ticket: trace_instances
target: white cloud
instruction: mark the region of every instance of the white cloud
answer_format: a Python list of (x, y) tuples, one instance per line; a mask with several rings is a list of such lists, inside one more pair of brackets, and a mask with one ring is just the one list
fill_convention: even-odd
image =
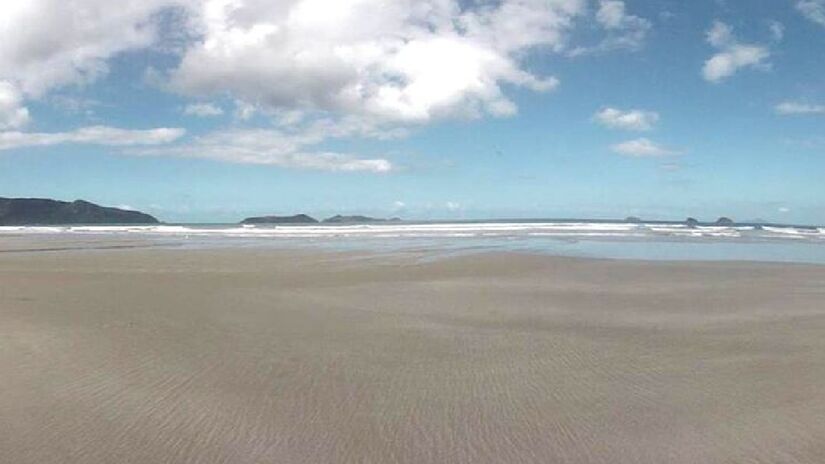
[(744, 68), (763, 67), (768, 66), (764, 63), (771, 54), (765, 46), (749, 44), (741, 44), (735, 38), (731, 27), (717, 20), (707, 33), (707, 42), (720, 51), (705, 62), (702, 72), (704, 79), (710, 82), (719, 82), (733, 75), (740, 69)]
[(391, 162), (383, 158), (363, 159), (350, 154), (332, 152), (317, 147), (328, 138), (343, 138), (355, 136), (369, 138), (390, 138), (398, 136), (392, 131), (384, 132), (376, 127), (355, 118), (340, 120), (323, 119), (307, 122), (300, 126), (275, 129), (233, 129), (216, 131), (196, 138), (190, 143), (183, 145), (140, 150), (134, 153), (141, 155), (166, 155), (209, 159), (248, 164), (272, 165), (290, 168), (348, 172), (359, 171), (378, 173), (385, 173), (396, 169)]
[(626, 45), (638, 46), (645, 37), (651, 26), (649, 21), (634, 15), (627, 13), (624, 1), (618, 0), (601, 0), (595, 17), (597, 22), (605, 29), (609, 31), (616, 31), (622, 34), (626, 35)]
[(652, 26), (649, 20), (628, 13), (625, 2), (620, 0), (600, 0), (595, 15), (595, 21), (605, 32), (607, 36), (595, 46), (580, 46), (571, 50), (568, 55), (575, 56), (603, 52), (620, 49), (635, 50), (641, 48)]
[(69, 143), (114, 146), (147, 145), (155, 145), (167, 143), (174, 141), (185, 135), (185, 130), (177, 128), (161, 128), (145, 130), (134, 130), (122, 129), (104, 126), (91, 126), (67, 132), (42, 133), (10, 131), (0, 132), (0, 150), (5, 150), (24, 147), (41, 146), (49, 146)]
[(603, 125), (610, 128), (639, 131), (644, 131), (651, 130), (659, 120), (658, 113), (651, 111), (646, 111), (635, 109), (627, 111), (623, 111), (615, 108), (607, 107), (599, 111), (594, 116), (594, 120)]
[(675, 155), (677, 152), (666, 148), (646, 138), (640, 138), (612, 145), (611, 150), (623, 156), (636, 157), (660, 157), (664, 156)]
[(224, 112), (221, 108), (213, 104), (207, 103), (200, 103), (198, 104), (193, 104), (187, 105), (184, 109), (184, 114), (189, 115), (201, 117), (210, 117), (222, 115)]
[(606, 28), (609, 29), (617, 29), (622, 27), (627, 20), (626, 7), (623, 1), (615, 0), (601, 0), (596, 16), (596, 20)]
[(823, 26), (825, 26), (825, 0), (798, 0), (796, 3), (796, 7), (804, 16), (810, 20)]
[(0, 3), (0, 78), (14, 83), (24, 95), (38, 97), (55, 88), (69, 84), (85, 84), (108, 72), (107, 60), (119, 53), (152, 45), (158, 37), (157, 21), (150, 20), (162, 9), (180, 3), (175, 0), (124, 0), (120, 1), (102, 0), (7, 0)]
[(178, 66), (169, 73), (169, 88), (197, 98), (228, 97), (235, 100), (235, 117), (240, 123), (255, 115), (271, 119), (274, 128), (257, 130), (223, 130), (198, 138), (186, 146), (163, 148), (152, 151), (238, 162), (268, 164), (298, 168), (384, 172), (397, 168), (384, 158), (364, 159), (352, 155), (330, 153), (321, 145), (329, 139), (398, 137), (414, 127), (446, 118), (508, 117), (518, 112), (516, 104), (505, 94), (504, 86), (525, 88), (539, 93), (553, 90), (559, 83), (555, 77), (534, 75), (522, 65), (531, 50), (540, 48), (554, 52), (563, 52), (576, 18), (587, 13), (587, 0), (508, 0), (468, 3), (458, 0), (343, 0), (332, 2), (324, 0), (206, 0), (191, 10), (200, 39), (188, 45)]
[(48, 99), (49, 104), (53, 107), (72, 115), (83, 115), (87, 117), (94, 117), (94, 108), (104, 106), (103, 102), (93, 99), (64, 94), (53, 94)]
[(735, 42), (735, 37), (734, 39), (732, 28), (728, 25), (719, 21), (715, 21), (711, 28), (706, 33), (706, 39), (708, 43), (717, 48), (723, 48)]
[(813, 104), (789, 101), (779, 103), (775, 108), (776, 112), (781, 115), (799, 115), (812, 114), (825, 115), (825, 105), (819, 104)]
[(17, 88), (10, 83), (5, 81), (0, 81), (0, 130), (14, 129), (18, 129), (26, 125), (30, 119), (28, 109), (23, 106), (22, 97)]
[(773, 20), (768, 22), (769, 31), (770, 31), (772, 39), (777, 42), (781, 41), (784, 37), (785, 30), (785, 26), (781, 23), (777, 21)]
[[(0, 2), (0, 83), (0, 132), (0, 149), (20, 146), (89, 143), (112, 145), (161, 144), (183, 136), (182, 129), (135, 131), (98, 126), (57, 133), (18, 133), (29, 119), (26, 103), (64, 87), (91, 83), (107, 74), (110, 59), (126, 52), (150, 48), (180, 55), (180, 63), (168, 72), (146, 72), (166, 88), (204, 101), (216, 95), (235, 102), (234, 114), (237, 126), (256, 115), (255, 123), (270, 118), (274, 128), (257, 130), (221, 130), (180, 146), (153, 148), (154, 152), (302, 168), (383, 172), (396, 169), (389, 160), (329, 152), (322, 144), (331, 139), (397, 137), (412, 128), (446, 118), (508, 117), (519, 110), (507, 93), (513, 86), (535, 92), (550, 92), (560, 84), (554, 76), (532, 72), (527, 65), (534, 50), (575, 55), (570, 34), (581, 18), (594, 21), (605, 38), (589, 51), (639, 48), (651, 26), (649, 21), (629, 13), (621, 0), (600, 0), (594, 12), (590, 0), (275, 0), (13, 0)], [(187, 115), (214, 116), (225, 108), (195, 103), (183, 109)], [(264, 139), (259, 143), (248, 140), (252, 134)]]
[(257, 108), (253, 105), (242, 101), (235, 101), (236, 106), (234, 114), (234, 117), (239, 120), (244, 121), (251, 119), (255, 114), (257, 112)]
[(766, 48), (758, 46), (740, 45), (734, 45), (715, 55), (706, 62), (703, 69), (703, 77), (710, 82), (718, 82), (733, 75), (741, 68), (755, 66), (763, 62), (770, 55)]
[(351, 0), (331, 2), (322, 0), (286, 0), (278, 2), (259, 0), (206, 0), (197, 14), (203, 39), (188, 48), (178, 68), (171, 73), (172, 87), (185, 94), (201, 96), (228, 94), (244, 102), (269, 109), (300, 109), (371, 117), (394, 122), (426, 122), (439, 117), (492, 115), (505, 117), (517, 111), (514, 103), (504, 95), (501, 85), (505, 83), (538, 91), (549, 91), (559, 83), (551, 76), (535, 76), (519, 64), (526, 51), (537, 46), (560, 51), (576, 16), (584, 13), (586, 0), (504, 0), (497, 4), (475, 4), (462, 8), (457, 0)]
[(445, 208), (448, 210), (453, 212), (458, 211), (463, 207), (460, 203), (453, 201), (449, 201), (445, 203)]

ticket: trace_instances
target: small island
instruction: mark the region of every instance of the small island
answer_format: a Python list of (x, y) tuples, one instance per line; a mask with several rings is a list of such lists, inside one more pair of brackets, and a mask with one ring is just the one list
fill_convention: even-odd
[(253, 217), (247, 218), (241, 221), (241, 224), (253, 225), (256, 224), (303, 224), (318, 223), (319, 221), (312, 217), (305, 214), (296, 214), (298, 215), (286, 216), (269, 216)]
[(395, 218), (389, 219), (369, 217), (370, 216), (354, 215), (345, 216), (343, 215), (337, 215), (323, 220), (324, 223), (361, 223), (384, 222), (397, 222), (402, 220), (399, 218)]
[(318, 223), (335, 224), (352, 224), (365, 223), (388, 222), (398, 222), (402, 219), (395, 217), (388, 219), (357, 215), (337, 215), (320, 221), (306, 214), (297, 214), (289, 216), (278, 216), (274, 215), (255, 217), (250, 217), (242, 220), (240, 223), (245, 225), (268, 224), (314, 224)]
[(83, 200), (68, 202), (50, 199), (32, 198), (0, 198), (0, 225), (60, 225), (83, 224), (156, 224), (160, 222), (154, 217), (139, 211), (100, 206)]

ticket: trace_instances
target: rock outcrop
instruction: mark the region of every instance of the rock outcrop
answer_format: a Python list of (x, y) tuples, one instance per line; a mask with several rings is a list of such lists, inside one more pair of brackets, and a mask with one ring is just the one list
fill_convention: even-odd
[[(386, 219), (369, 217), (367, 216), (355, 215), (345, 216), (341, 215), (337, 215), (323, 220), (324, 223), (359, 223), (382, 222), (386, 222)], [(395, 220), (399, 220), (398, 218), (394, 218)]]
[(252, 217), (244, 219), (240, 224), (301, 224), (318, 223), (318, 220), (305, 214), (296, 214), (298, 215), (286, 216), (272, 216)]

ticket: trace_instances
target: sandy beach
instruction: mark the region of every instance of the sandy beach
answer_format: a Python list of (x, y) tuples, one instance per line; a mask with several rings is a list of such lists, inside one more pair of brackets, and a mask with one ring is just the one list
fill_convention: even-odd
[(413, 253), (395, 255), (247, 249), (205, 250), (120, 249), (29, 252), (17, 245), (0, 254), (0, 461), (15, 464), (200, 463), (825, 463), (825, 267), (782, 264), (606, 261), (519, 254), (493, 253), (435, 259)]

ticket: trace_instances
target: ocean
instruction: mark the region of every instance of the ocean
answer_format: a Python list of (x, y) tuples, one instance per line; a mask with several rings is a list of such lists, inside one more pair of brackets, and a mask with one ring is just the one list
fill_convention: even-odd
[[(156, 246), (183, 247), (318, 247), (331, 249), (392, 252), (415, 251), (431, 251), (437, 254), (494, 251), (535, 252), (564, 256), (650, 260), (729, 260), (808, 263), (825, 264), (825, 227), (814, 226), (738, 224), (727, 226), (706, 224), (691, 228), (684, 224), (672, 222), (649, 222), (637, 223), (577, 220), (501, 220), (497, 221), (429, 222), (388, 222), (356, 224), (260, 225), (212, 224), (25, 226), (0, 226), (0, 240), (9, 236), (49, 239), (125, 239), (142, 239)], [(88, 244), (96, 240), (82, 240)]]

